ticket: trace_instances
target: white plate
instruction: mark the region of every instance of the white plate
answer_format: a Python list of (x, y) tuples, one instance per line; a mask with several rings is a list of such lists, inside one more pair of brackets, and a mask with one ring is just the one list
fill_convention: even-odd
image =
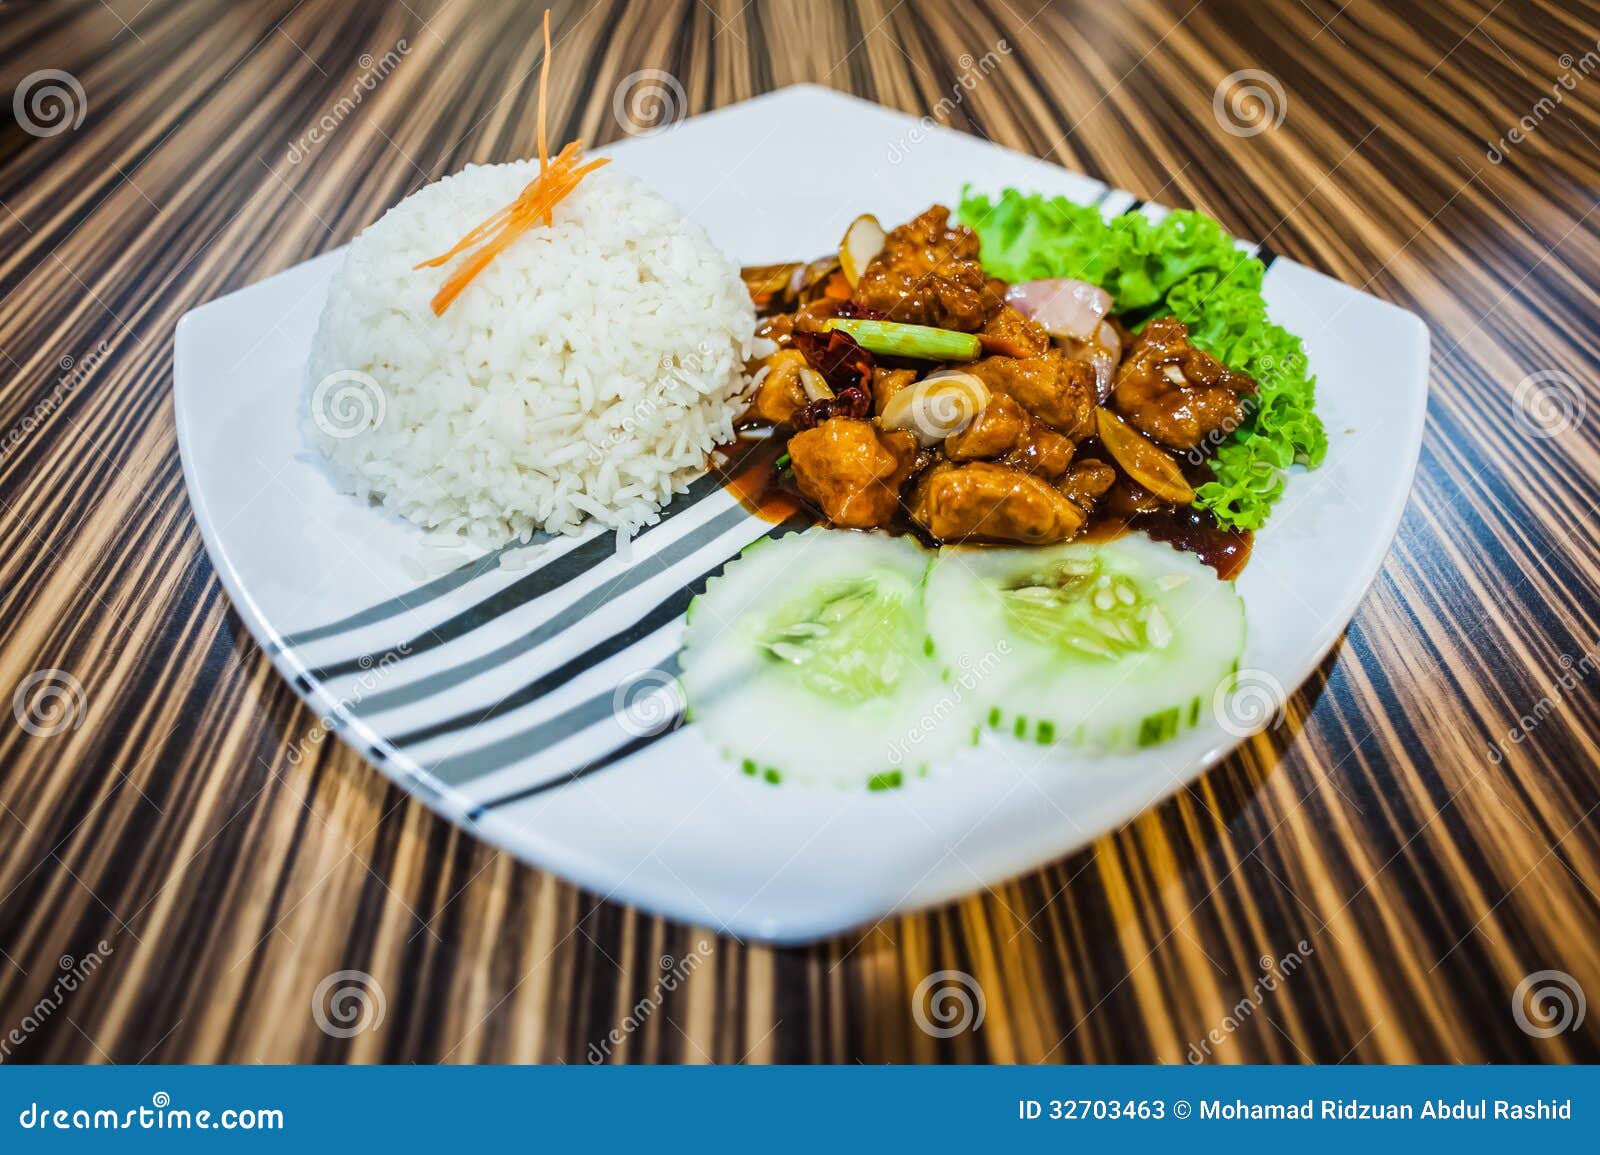
[[(524, 859), (617, 900), (747, 937), (802, 941), (994, 884), (1074, 850), (1192, 780), (1239, 742), (1214, 719), (1175, 742), (1137, 755), (1093, 759), (994, 739), (904, 789), (877, 793), (766, 786), (728, 767), (691, 726), (639, 739), (614, 716), (613, 699), (675, 653), (685, 586), (771, 527), (750, 518), (722, 491), (684, 500), (619, 558), (608, 536), (553, 542), (524, 570), (470, 564), (432, 581), (418, 568), (440, 557), (417, 530), (337, 493), (300, 444), (295, 412), (303, 367), (327, 286), (343, 255), (335, 251), (193, 311), (177, 327), (176, 417), (188, 490), (211, 558), (238, 611), (279, 669), (355, 750), (438, 812)], [(1308, 676), (1341, 633), (1378, 569), (1402, 514), (1419, 450), (1426, 398), (1427, 332), (1415, 316), (1281, 258), (1271, 264), (1265, 286), (1273, 317), (1305, 338), (1332, 447), (1321, 470), (1295, 476), (1237, 586), (1248, 605), (1249, 643), (1243, 664), (1261, 685), (1292, 690)], [(986, 192), (1013, 185), (1099, 202), (1108, 214), (1130, 210), (1135, 199), (1073, 172), (819, 88), (797, 86), (610, 149), (618, 165), (686, 208), (725, 250), (747, 264), (825, 252), (857, 213), (900, 222), (936, 201), (953, 204), (967, 179)], [(792, 143), (826, 123), (838, 165), (794, 166)], [(401, 642), (430, 638), (389, 659)]]

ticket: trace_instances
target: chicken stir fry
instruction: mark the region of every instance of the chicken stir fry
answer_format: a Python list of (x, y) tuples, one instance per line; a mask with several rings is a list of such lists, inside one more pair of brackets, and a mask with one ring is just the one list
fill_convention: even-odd
[(1190, 343), (1185, 324), (1173, 316), (1147, 319), (1136, 335), (1111, 313), (1111, 297), (1095, 286), (1064, 279), (1012, 285), (984, 276), (977, 235), (936, 206), (887, 233), (870, 217), (858, 218), (846, 235), (837, 259), (745, 270), (745, 279), (765, 318), (759, 332), (772, 349), (758, 368), (748, 418), (785, 432), (792, 485), (828, 522), (843, 528), (912, 528), (931, 542), (1057, 543), (1079, 536), (1098, 518), (1187, 509), (1206, 468), (1198, 463), (1247, 418), (1257, 385)]

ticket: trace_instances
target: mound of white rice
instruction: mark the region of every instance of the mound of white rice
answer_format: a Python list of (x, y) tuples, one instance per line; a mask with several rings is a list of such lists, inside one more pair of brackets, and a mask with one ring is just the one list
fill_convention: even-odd
[(556, 208), (554, 228), (531, 228), (480, 272), (440, 318), (429, 303), (462, 257), (437, 270), (413, 267), (448, 250), (479, 223), (512, 201), (537, 172), (537, 161), (468, 168), (412, 194), (356, 238), (333, 285), (315, 338), (304, 396), (304, 429), (346, 490), (380, 503), (429, 529), (493, 548), (539, 529), (571, 533), (589, 518), (628, 532), (655, 520), (659, 508), (704, 470), (712, 447), (732, 437), (755, 318), (737, 267), (671, 204), (609, 166), (592, 174)]

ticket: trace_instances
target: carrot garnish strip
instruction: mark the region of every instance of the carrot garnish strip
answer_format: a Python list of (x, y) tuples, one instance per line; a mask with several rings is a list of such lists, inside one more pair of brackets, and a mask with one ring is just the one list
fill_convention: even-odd
[(548, 174), (535, 180), (508, 210), (504, 210), (505, 220), (497, 232), (478, 247), (465, 262), (450, 275), (431, 302), (434, 313), (440, 316), (472, 280), (501, 252), (542, 218), (549, 217), (555, 205), (572, 191), (587, 174), (609, 163), (606, 157), (578, 167), (559, 163), (552, 166)]
[(447, 252), (414, 266), (417, 270), (442, 266), (461, 253), (472, 247), (488, 236), (494, 229), (503, 225), (512, 211), (512, 206), (508, 206), (477, 226)]
[[(521, 203), (534, 191), (540, 182), (537, 178), (526, 187), (513, 204), (500, 210), (472, 230), (447, 252), (417, 265), (416, 269), (440, 267), (461, 253), (479, 244), (498, 228), (503, 226)], [(581, 146), (575, 141), (568, 144), (555, 160), (556, 165), (565, 167), (575, 163), (581, 153)]]
[[(538, 148), (541, 176), (545, 173), (548, 167), (548, 158), (546, 124), (546, 100), (549, 68), (552, 51), (550, 33), (550, 12), (548, 8), (544, 11), (543, 26), (544, 52), (541, 68), (538, 95)], [(547, 220), (547, 227), (551, 222)]]
[(436, 315), (442, 315), (461, 292), (494, 258), (531, 227), (541, 222), (548, 228), (554, 226), (553, 207), (576, 188), (584, 176), (609, 162), (604, 158), (579, 166), (583, 148), (578, 141), (569, 142), (552, 161), (549, 155), (546, 122), (548, 76), (551, 54), (550, 15), (546, 8), (543, 24), (544, 54), (539, 80), (537, 141), (540, 169), (538, 176), (525, 187), (513, 203), (484, 220), (446, 252), (416, 265), (416, 269), (441, 267), (471, 249), (470, 255), (445, 281), (430, 303)]

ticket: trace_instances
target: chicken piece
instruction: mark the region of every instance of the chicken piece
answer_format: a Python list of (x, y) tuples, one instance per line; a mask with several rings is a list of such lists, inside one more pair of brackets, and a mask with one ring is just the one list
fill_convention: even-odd
[(1075, 448), (1073, 442), (1043, 423), (1035, 420), (1012, 398), (1002, 393), (993, 393), (986, 407), (970, 425), (945, 440), (945, 453), (954, 461), (991, 459), (1053, 480), (1061, 475), (1071, 462)]
[(777, 425), (789, 424), (798, 410), (806, 405), (809, 399), (801, 383), (800, 370), (808, 366), (803, 354), (797, 349), (791, 347), (779, 350), (768, 357), (765, 363), (766, 372), (747, 412), (747, 417)]
[(1077, 439), (1088, 435), (1093, 430), (1093, 411), (1095, 407), (1095, 375), (1093, 366), (1067, 358), (1061, 350), (1051, 349), (1039, 356), (1020, 358), (993, 356), (979, 360), (966, 367), (994, 393), (1008, 394), (1033, 416), (1067, 437)]
[(1016, 401), (1002, 393), (992, 393), (988, 403), (975, 419), (964, 429), (948, 437), (944, 444), (946, 454), (955, 461), (1001, 458), (1011, 452), (1026, 436), (1032, 423), (1028, 414)]
[(1137, 430), (1173, 449), (1191, 449), (1239, 427), (1248, 413), (1246, 397), (1259, 391), (1256, 382), (1246, 375), (1232, 372), (1220, 361), (1189, 343), (1186, 325), (1173, 316), (1152, 320), (1133, 344), (1118, 371), (1113, 397), (1114, 408)]
[(969, 332), (979, 330), (998, 302), (990, 292), (979, 259), (979, 242), (975, 232), (963, 226), (949, 227), (947, 207), (935, 205), (909, 222), (888, 232), (883, 250), (863, 269), (852, 299), (855, 305), (878, 312), (890, 321), (926, 325)]
[(888, 524), (896, 512), (900, 488), (915, 468), (919, 446), (911, 433), (881, 430), (867, 421), (837, 416), (792, 437), (787, 445), (797, 485), (801, 493), (819, 507), (830, 522), (842, 528), (868, 529)]
[(987, 344), (1005, 347), (996, 350), (1023, 357), (1043, 355), (1051, 348), (1051, 340), (1048, 332), (1040, 325), (1008, 305), (1003, 305), (987, 320), (981, 332)]
[(1091, 459), (1074, 464), (1057, 483), (1060, 491), (1088, 514), (1092, 514), (1101, 499), (1111, 488), (1117, 478), (1116, 468), (1103, 461)]
[(873, 400), (873, 414), (880, 417), (890, 398), (903, 389), (915, 383), (917, 375), (916, 370), (875, 368), (871, 380), (870, 389)]
[(1074, 442), (1040, 422), (1034, 421), (1025, 436), (1008, 455), (1001, 459), (1003, 463), (1052, 480), (1059, 478), (1070, 466), (1075, 450)]
[(1079, 533), (1087, 520), (1084, 511), (1046, 481), (1011, 467), (981, 461), (962, 464), (940, 464), (926, 471), (915, 485), (909, 505), (912, 518), (938, 541), (947, 542), (971, 539), (1043, 544), (1065, 541)]

